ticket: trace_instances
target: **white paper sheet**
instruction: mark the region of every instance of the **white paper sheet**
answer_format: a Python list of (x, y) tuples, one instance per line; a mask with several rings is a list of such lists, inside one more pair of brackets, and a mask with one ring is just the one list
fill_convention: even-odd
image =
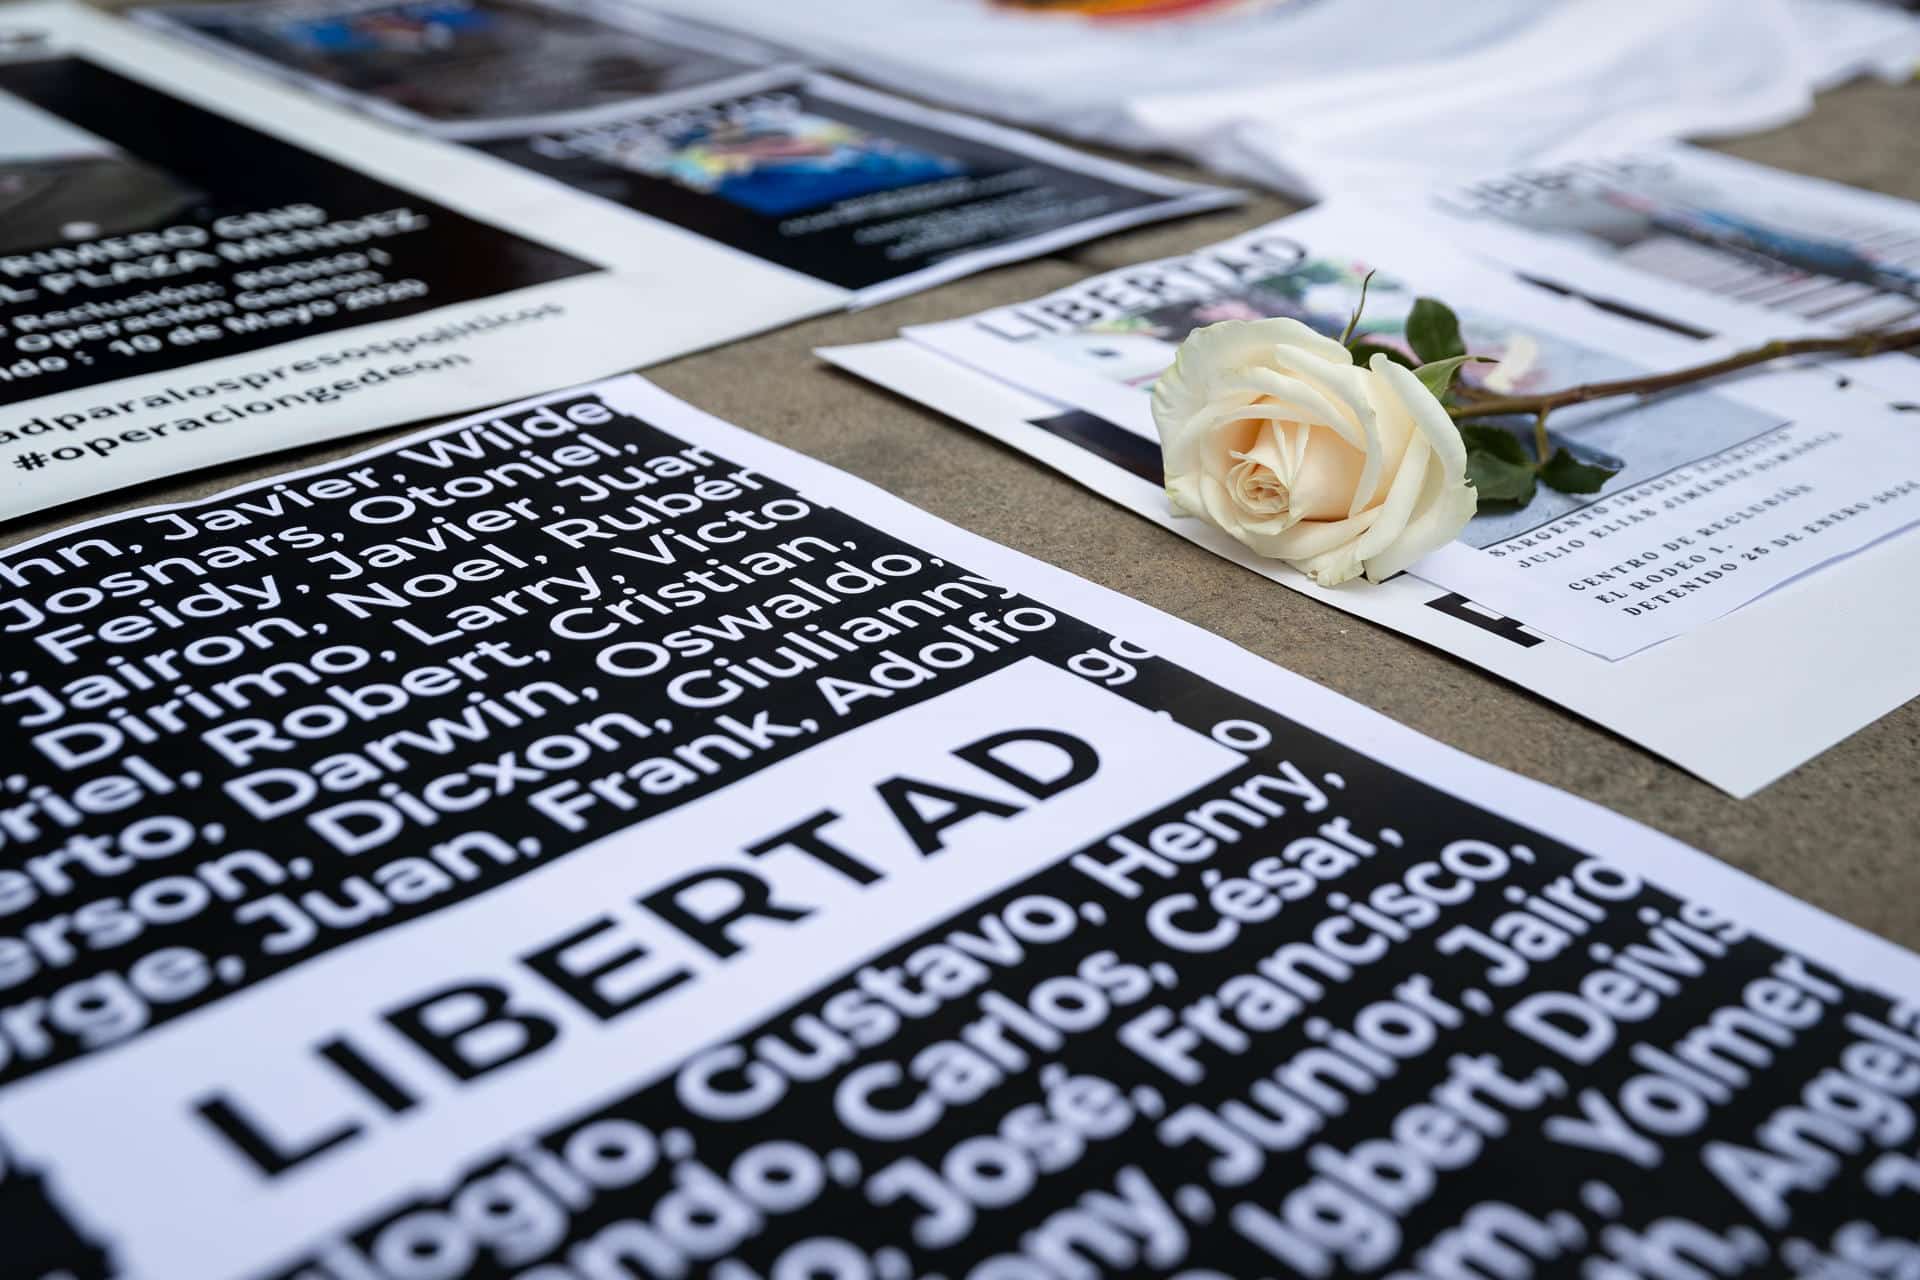
[[(1413, 573), (1598, 656), (1620, 659), (1732, 611), (1801, 574), (1920, 520), (1920, 444), (1904, 416), (1867, 393), (1841, 393), (1821, 374), (1787, 370), (1643, 401), (1602, 402), (1556, 413), (1549, 423), (1550, 446), (1614, 473), (1596, 495), (1571, 495), (1540, 486), (1522, 505), (1486, 503), (1457, 541), (1413, 566)], [(1537, 391), (1681, 367), (1704, 359), (1697, 345), (1531, 288), (1451, 250), (1445, 224), (1377, 217), (1352, 202), (1332, 202), (1184, 257), (1125, 268), (1031, 302), (905, 331), (907, 337), (981, 371), (1099, 416), (1155, 443), (1148, 392), (1188, 331), (1236, 315), (1289, 315), (1336, 335), (1354, 311), (1365, 276), (1377, 269), (1359, 335), (1406, 350), (1405, 318), (1417, 293), (1457, 303), (1468, 347), (1497, 362), (1463, 373), (1492, 394)], [(1508, 426), (1532, 451), (1531, 421), (1521, 418)]]
[[(1714, 0), (1641, 7), (1625, 22), (1617, 5), (1576, 0), (1555, 6), (1533, 6), (1524, 20), (1454, 56), (1407, 68), (1363, 68), (1298, 82), (1285, 74), (1251, 86), (1229, 80), (1218, 87), (1139, 101), (1132, 109), (1147, 131), (1180, 138), (1185, 150), (1216, 170), (1317, 199), (1345, 195), (1381, 200), (1411, 185), (1482, 167), (1490, 156), (1523, 157), (1522, 164), (1682, 137), (1723, 137), (1781, 126), (1809, 110), (1819, 62), (1785, 5)], [(1369, 22), (1363, 29), (1369, 39), (1381, 28)]]
[(1775, 588), (1912, 526), (1920, 517), (1920, 446), (1903, 415), (1867, 398), (1835, 396), (1825, 375), (1809, 373), (1758, 380), (1745, 389), (1750, 404), (1787, 415), (1786, 426), (1637, 483), (1607, 487), (1598, 500), (1562, 517), (1478, 547), (1455, 541), (1418, 562), (1411, 571), (1605, 658), (1622, 659), (1734, 611)]
[[(1497, 1239), (1544, 1271), (1615, 1252), (1624, 1232), (1707, 1232), (1756, 1261), (1899, 1240), (1911, 1221), (1897, 1119), (1920, 1071), (1920, 961), (1642, 826), (1451, 751), (1196, 629), (947, 526), (875, 490), (625, 378), (490, 412), (320, 470), (59, 532), (0, 558), (12, 759), (0, 881), (0, 1125), (13, 1273), (195, 1280), (447, 1277), (1042, 1275), (1364, 1272)], [(1812, 1178), (1784, 1185), (1745, 1172), (1799, 1105), (1856, 1135)], [(1293, 1138), (1233, 1139), (1254, 1106), (1311, 1122)], [(191, 688), (145, 687), (170, 662)]]
[(1748, 796), (1920, 693), (1920, 675), (1907, 660), (1920, 609), (1909, 593), (1886, 587), (1920, 573), (1920, 537), (1899, 535), (1678, 638), (1616, 663), (1595, 657), (1406, 574), (1364, 591), (1322, 588), (1285, 566), (1255, 556), (1242, 545), (1197, 521), (1170, 516), (1161, 485), (1141, 474), (1140, 465), (1157, 465), (1157, 450), (1143, 453), (1130, 443), (1141, 438), (957, 364), (917, 344), (897, 340), (822, 350), (829, 361), (1000, 439), (1138, 514), (1292, 590), (1427, 643), (1538, 694), (1648, 749), (1735, 796)]
[[(1003, 129), (936, 113), (836, 82), (773, 69), (685, 92), (529, 118), (484, 117), (485, 106), (547, 107), (570, 81), (532, 78), (513, 92), (465, 95), (464, 62), (442, 72), (432, 110), (483, 114), (413, 135), (170, 38), (72, 7), (11, 6), (0, 22), (0, 292), (0, 518), (221, 461), (453, 412), (646, 363), (842, 307), (860, 305), (1127, 226), (1233, 202), (1237, 194), (1159, 178)], [(374, 13), (385, 36), (424, 13), (469, 13), (460, 6)], [(621, 30), (610, 27), (603, 76), (623, 85)], [(609, 89), (582, 73), (578, 102), (597, 104)], [(552, 55), (592, 59), (575, 32)]]
[[(1888, 195), (1794, 174), (1688, 146), (1667, 146), (1505, 174), (1435, 189), (1422, 214), (1450, 218), (1461, 246), (1539, 280), (1619, 306), (1617, 313), (1678, 332), (1756, 343), (1787, 337), (1905, 328), (1920, 323), (1920, 206)], [(1837, 374), (1878, 384), (1904, 402), (1920, 401), (1920, 357), (1893, 353), (1835, 368)]]

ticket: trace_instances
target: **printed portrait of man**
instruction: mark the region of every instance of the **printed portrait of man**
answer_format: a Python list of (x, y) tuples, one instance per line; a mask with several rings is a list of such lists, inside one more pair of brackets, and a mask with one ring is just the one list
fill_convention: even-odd
[(155, 227), (198, 204), (203, 195), (160, 169), (127, 155), (111, 144), (11, 94), (0, 92), (0, 252), (13, 253)]

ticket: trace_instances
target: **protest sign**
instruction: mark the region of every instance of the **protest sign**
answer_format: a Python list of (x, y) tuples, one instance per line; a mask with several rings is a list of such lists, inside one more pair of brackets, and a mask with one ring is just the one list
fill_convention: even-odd
[(1563, 1270), (1679, 1251), (1768, 1271), (1912, 1251), (1912, 1097), (1920, 1091), (1920, 960), (1624, 818), (1467, 758), (1206, 633), (943, 524), (874, 489), (625, 378), (501, 408), (317, 470), (59, 532), (0, 557), (5, 723), (19, 745), (0, 815), (0, 1127), (11, 1268), (24, 1276), (377, 1279), (434, 1276), (968, 1276), (1417, 1274), (1481, 1264)]

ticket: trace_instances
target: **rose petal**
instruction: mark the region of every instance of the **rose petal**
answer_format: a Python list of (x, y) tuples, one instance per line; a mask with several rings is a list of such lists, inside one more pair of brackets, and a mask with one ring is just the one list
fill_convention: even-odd
[(1231, 383), (1233, 372), (1268, 366), (1267, 354), (1277, 347), (1302, 347), (1331, 363), (1352, 363), (1349, 352), (1294, 319), (1279, 318), (1255, 321), (1225, 321), (1193, 331), (1180, 346), (1173, 365), (1157, 379), (1152, 398), (1153, 417), (1164, 443)]
[(1370, 378), (1366, 370), (1321, 360), (1306, 351), (1292, 349), (1273, 353), (1274, 367), (1259, 372), (1249, 379), (1249, 385), (1267, 386), (1266, 379), (1278, 376), (1307, 389), (1322, 408), (1311, 420), (1336, 428), (1355, 448), (1370, 451), (1375, 448), (1378, 429), (1373, 405), (1367, 391)]
[(1258, 549), (1273, 558), (1291, 561), (1320, 555), (1353, 541), (1366, 532), (1377, 518), (1377, 512), (1369, 511), (1343, 520), (1303, 521), (1277, 535), (1262, 539)]
[(1466, 449), (1458, 428), (1440, 402), (1411, 371), (1380, 356), (1375, 356), (1372, 368), (1392, 386), (1441, 464), (1443, 475), (1449, 484), (1465, 480)]
[(1240, 537), (1244, 526), (1231, 495), (1222, 479), (1210, 474), (1202, 473), (1199, 478), (1198, 490), (1202, 506), (1202, 514), (1212, 523), (1236, 537)]
[(1303, 459), (1290, 480), (1291, 508), (1307, 519), (1341, 519), (1353, 515), (1351, 496), (1374, 460), (1348, 444), (1323, 425), (1310, 428)]
[(1316, 584), (1326, 587), (1334, 587), (1358, 577), (1362, 572), (1362, 565), (1352, 545), (1347, 544), (1319, 556), (1293, 562), (1294, 566), (1307, 574)]
[(1285, 413), (1270, 416), (1283, 420), (1295, 420), (1329, 427), (1356, 449), (1364, 450), (1369, 447), (1372, 412), (1369, 406), (1365, 424), (1352, 408), (1294, 372), (1271, 368), (1247, 370), (1242, 390), (1263, 398), (1249, 403), (1249, 409), (1284, 408)]
[(1165, 486), (1171, 510), (1177, 515), (1200, 516), (1204, 514), (1204, 507), (1198, 491), (1198, 474), (1190, 471), (1182, 474), (1171, 474), (1167, 476)]
[(1366, 562), (1365, 569), (1369, 582), (1381, 582), (1455, 539), (1472, 519), (1477, 509), (1477, 495), (1472, 487), (1463, 483), (1449, 484), (1441, 469), (1429, 462), (1429, 479), (1434, 491), (1432, 498), (1408, 524), (1400, 539), (1384, 551)]
[(1284, 480), (1293, 469), (1293, 460), (1279, 438), (1277, 423), (1263, 422), (1260, 429), (1244, 451), (1245, 456), (1259, 462)]
[[(1366, 391), (1375, 412), (1380, 436), (1379, 466), (1371, 486), (1356, 492), (1354, 500), (1360, 510), (1384, 501), (1386, 488), (1402, 466), (1408, 441), (1419, 431), (1409, 411), (1395, 390), (1395, 384), (1380, 377), (1370, 369)], [(1383, 356), (1375, 356), (1376, 360), (1392, 364)]]
[(1422, 436), (1410, 441), (1405, 457), (1394, 478), (1385, 501), (1375, 511), (1378, 517), (1375, 523), (1358, 541), (1356, 548), (1359, 558), (1364, 561), (1385, 551), (1405, 530), (1416, 509), (1416, 504), (1424, 487), (1426, 470), (1432, 451)]
[(1170, 474), (1175, 474), (1200, 467), (1204, 450), (1218, 446), (1215, 435), (1222, 425), (1235, 421), (1252, 401), (1250, 396), (1243, 405), (1227, 401), (1214, 407), (1202, 406), (1188, 422), (1175, 426), (1163, 425), (1160, 433), (1163, 447), (1163, 469)]
[[(1339, 432), (1346, 442), (1364, 455), (1365, 462), (1344, 513), (1351, 515), (1371, 504), (1373, 494), (1378, 487), (1383, 467), (1389, 463), (1390, 442), (1385, 438), (1374, 400), (1368, 389), (1374, 381), (1366, 369), (1349, 365), (1302, 361), (1298, 362), (1296, 376), (1314, 386), (1324, 398), (1341, 410), (1343, 418), (1358, 432), (1358, 439), (1349, 431)], [(1340, 423), (1330, 422), (1324, 425), (1339, 427)]]
[(1248, 323), (1260, 339), (1276, 345), (1303, 349), (1318, 359), (1329, 363), (1351, 365), (1353, 356), (1345, 346), (1298, 320), (1290, 317), (1275, 317)]

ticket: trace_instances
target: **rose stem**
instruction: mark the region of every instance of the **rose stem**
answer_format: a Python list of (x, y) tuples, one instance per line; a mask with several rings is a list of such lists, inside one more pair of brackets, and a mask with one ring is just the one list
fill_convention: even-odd
[(1617, 396), (1654, 393), (1786, 357), (1813, 354), (1838, 354), (1857, 358), (1920, 346), (1920, 326), (1902, 330), (1877, 332), (1845, 337), (1815, 337), (1774, 341), (1709, 362), (1660, 374), (1578, 385), (1551, 392), (1526, 396), (1482, 396), (1451, 406), (1448, 411), (1455, 421), (1521, 413), (1536, 415), (1536, 444), (1545, 458), (1544, 419), (1554, 409)]

